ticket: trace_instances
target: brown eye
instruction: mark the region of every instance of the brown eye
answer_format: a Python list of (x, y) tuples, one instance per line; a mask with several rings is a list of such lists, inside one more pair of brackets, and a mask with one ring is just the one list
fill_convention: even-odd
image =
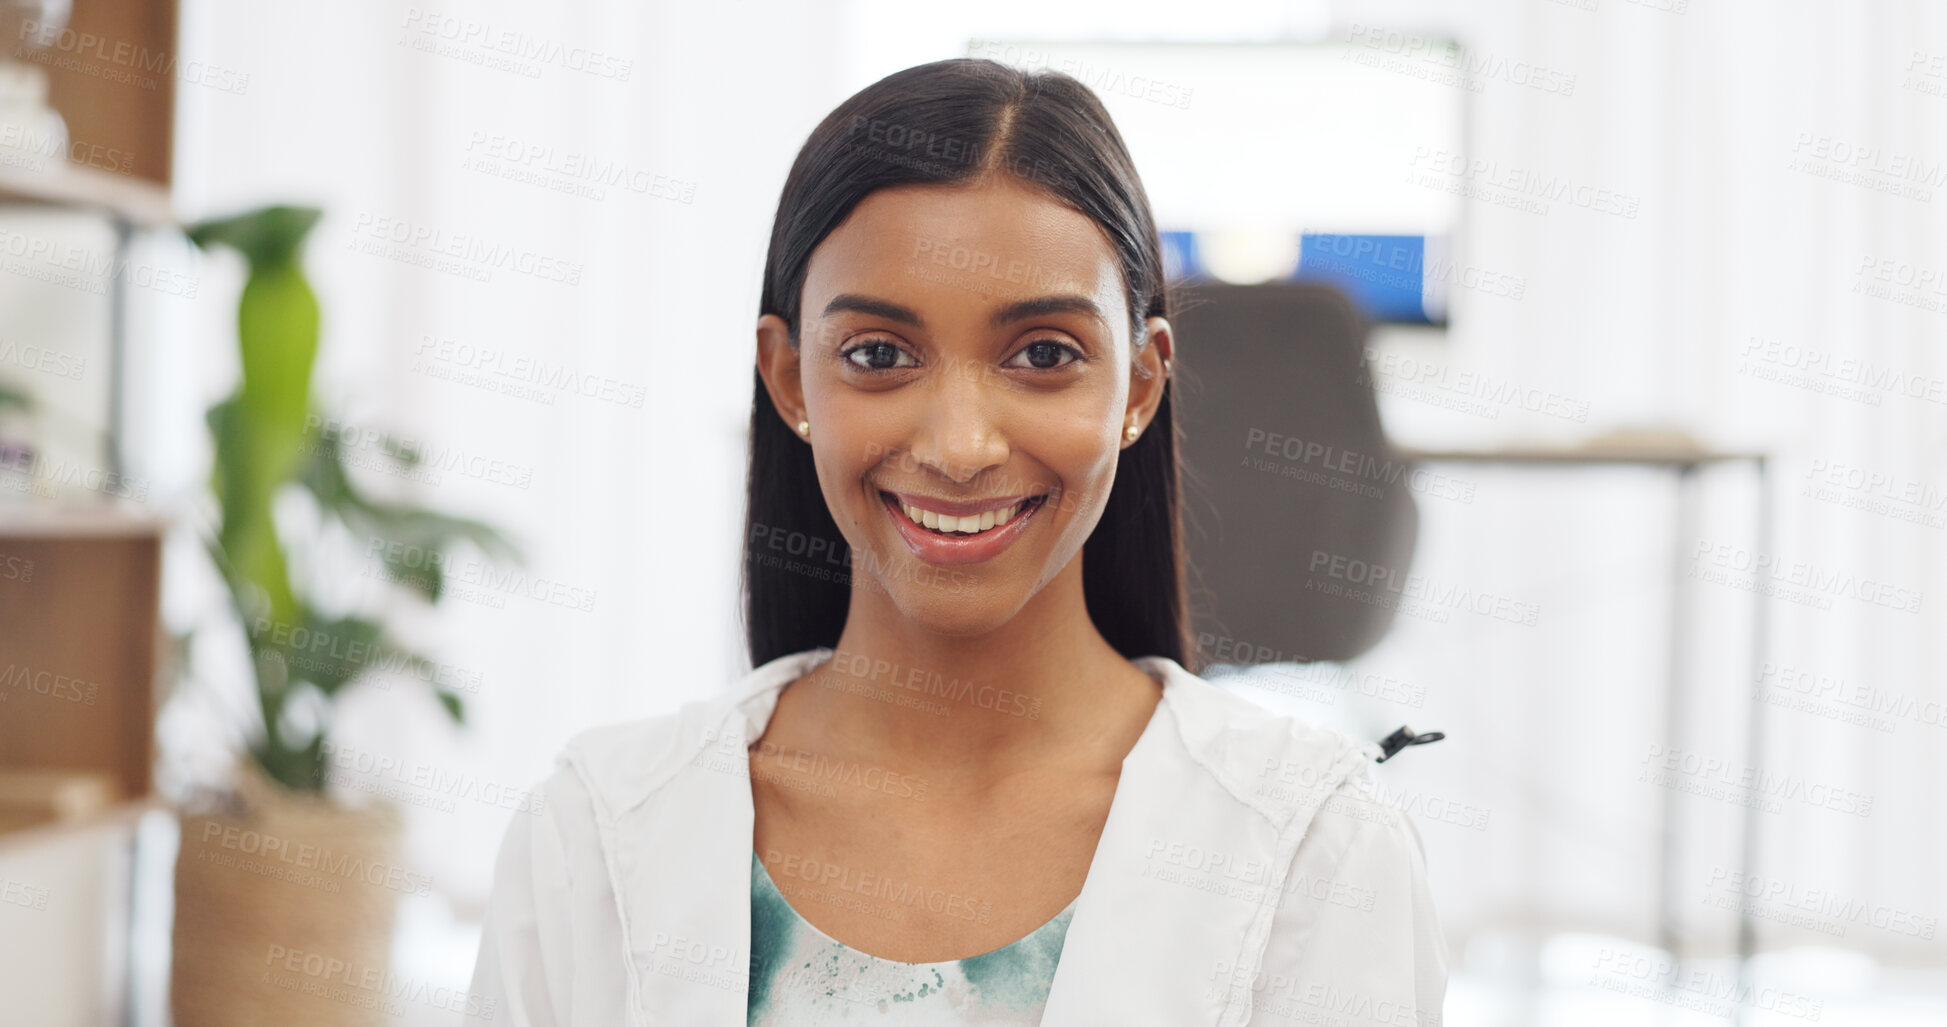
[[(871, 371), (891, 370), (903, 366), (916, 366), (916, 362), (900, 365), (896, 362), (902, 357), (910, 357), (900, 348), (888, 340), (873, 340), (846, 349), (840, 354), (841, 358), (860, 370)], [(854, 356), (861, 353), (867, 354), (865, 360), (861, 361)]]
[[(1017, 354), (1016, 359), (1023, 357), (1029, 358), (1031, 368), (1041, 370), (1052, 370), (1082, 359), (1082, 355), (1076, 347), (1051, 339), (1042, 339), (1030, 343)], [(1064, 352), (1072, 354), (1072, 358), (1064, 361), (1060, 359)]]

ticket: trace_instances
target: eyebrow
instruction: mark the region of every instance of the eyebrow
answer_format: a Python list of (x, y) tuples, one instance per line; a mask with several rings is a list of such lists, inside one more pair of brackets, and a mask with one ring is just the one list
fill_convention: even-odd
[[(1070, 294), (1045, 296), (1015, 302), (999, 309), (989, 319), (989, 327), (1000, 328), (1022, 319), (1059, 313), (1075, 313), (1087, 315), (1107, 323), (1094, 302), (1086, 297)], [(918, 313), (905, 306), (862, 295), (848, 293), (835, 296), (824, 309), (823, 316), (849, 311), (880, 317), (924, 330), (925, 323)]]

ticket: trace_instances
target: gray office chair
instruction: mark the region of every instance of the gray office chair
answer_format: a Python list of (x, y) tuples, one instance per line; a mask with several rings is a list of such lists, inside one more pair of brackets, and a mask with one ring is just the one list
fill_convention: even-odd
[(1415, 546), (1419, 514), (1408, 488), (1412, 470), (1396, 458), (1383, 433), (1363, 352), (1370, 325), (1341, 291), (1326, 285), (1288, 282), (1246, 286), (1202, 282), (1179, 286), (1174, 324), (1181, 367), (1174, 403), (1182, 437), (1186, 539), (1191, 565), (1191, 606), (1199, 663), (1247, 664), (1349, 660), (1377, 643), (1392, 621)]

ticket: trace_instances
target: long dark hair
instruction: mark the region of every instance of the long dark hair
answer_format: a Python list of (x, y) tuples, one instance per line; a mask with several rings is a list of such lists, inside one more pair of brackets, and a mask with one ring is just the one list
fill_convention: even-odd
[[(765, 265), (760, 314), (775, 314), (789, 326), (791, 346), (799, 345), (801, 298), (808, 262), (816, 246), (869, 194), (892, 185), (963, 182), (994, 170), (1015, 174), (1097, 222), (1118, 254), (1128, 294), (1133, 339), (1142, 340), (1146, 317), (1168, 315), (1170, 305), (1160, 243), (1146, 195), (1123, 141), (1099, 99), (1080, 81), (1056, 71), (1025, 72), (988, 60), (951, 58), (899, 71), (861, 90), (833, 110), (807, 138), (783, 187)], [(823, 498), (810, 449), (783, 424), (754, 370), (743, 565), (747, 644), (754, 667), (805, 649), (836, 645), (848, 614), (850, 551)], [(1154, 420), (1123, 452), (1103, 516), (1083, 547), (1086, 610), (1097, 629), (1124, 658), (1161, 654), (1191, 667), (1177, 446), (1168, 381)]]

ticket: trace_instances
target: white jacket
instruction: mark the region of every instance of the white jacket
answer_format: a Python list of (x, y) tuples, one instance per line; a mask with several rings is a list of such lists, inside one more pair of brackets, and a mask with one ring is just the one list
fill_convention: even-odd
[[(1071, 921), (1044, 1010), (1047, 1027), (1325, 1024), (1439, 1027), (1448, 959), (1428, 892), (1420, 837), (1404, 813), (1377, 802), (1368, 773), (1379, 747), (1269, 712), (1156, 655), (1134, 661), (1163, 682), (1162, 700), (1127, 758)], [(822, 647), (778, 658), (751, 671), (730, 693), (668, 714), (586, 732), (568, 743), (532, 814), (517, 814), (502, 843), (469, 1005), (496, 1027), (741, 1027), (746, 1021), (753, 810), (746, 747), (765, 730), (781, 688), (833, 653)]]

